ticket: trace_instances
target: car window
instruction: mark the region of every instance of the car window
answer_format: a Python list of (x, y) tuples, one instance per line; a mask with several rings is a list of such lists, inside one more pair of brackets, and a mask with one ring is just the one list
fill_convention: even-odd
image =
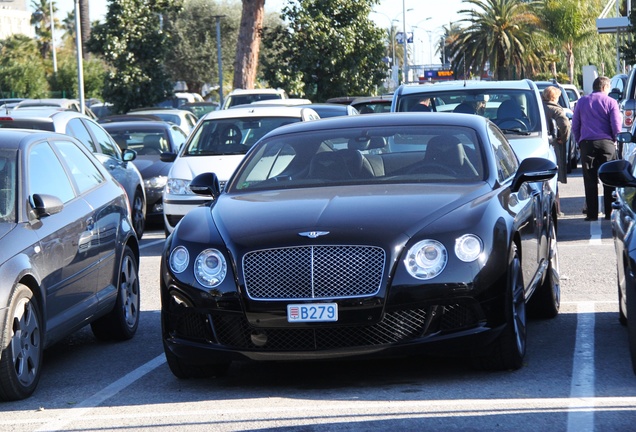
[(74, 190), (70, 180), (67, 176), (66, 172), (56, 154), (47, 142), (42, 142), (31, 147), (29, 151), (29, 155), (27, 163), (28, 169), (28, 187), (29, 195), (38, 194), (46, 194), (57, 197), (64, 203), (72, 200), (75, 196)]
[(53, 122), (49, 121), (32, 120), (20, 119), (15, 119), (10, 117), (0, 117), (0, 128), (8, 128), (15, 129), (13, 128), (29, 129), (40, 130), (53, 131), (55, 130)]
[(17, 152), (12, 150), (3, 150), (0, 150), (0, 222), (15, 222), (16, 218), (16, 210), (17, 175), (16, 171), (17, 161)]
[(476, 131), (468, 127), (451, 128), (433, 125), (427, 126), (413, 125), (399, 128), (375, 127), (334, 129), (318, 131), (300, 136), (293, 134), (276, 136), (265, 140), (248, 158), (238, 172), (229, 190), (240, 191), (255, 189), (272, 189), (313, 187), (326, 184), (439, 183), (472, 183), (482, 181), (485, 172), (482, 147)]
[(497, 166), (497, 174), (499, 182), (502, 183), (506, 181), (516, 173), (519, 163), (514, 152), (514, 151), (505, 138), (498, 129), (491, 125), (490, 125), (488, 129), (489, 136), (495, 157), (495, 161)]
[(174, 127), (171, 127), (170, 132), (175, 148), (176, 149), (172, 151), (178, 151), (186, 141), (187, 140), (187, 136), (180, 128), (176, 127), (172, 126)]
[(185, 115), (186, 121), (190, 129), (194, 128), (196, 125), (197, 121), (197, 117), (196, 117), (192, 114), (187, 114)]
[(102, 153), (109, 156), (120, 160), (122, 159), (121, 152), (119, 148), (110, 135), (98, 125), (91, 121), (86, 120), (85, 122), (96, 138)]
[(67, 124), (65, 133), (76, 138), (90, 150), (91, 152), (96, 153), (98, 150), (93, 138), (80, 118), (72, 118)]
[(84, 193), (89, 190), (95, 187), (104, 181), (104, 178), (99, 170), (87, 156), (72, 142), (59, 140), (52, 143), (63, 156), (65, 162), (68, 167), (80, 193)]
[(283, 125), (299, 122), (301, 118), (293, 117), (247, 117), (243, 118), (215, 119), (204, 121), (196, 130), (185, 151), (184, 155), (195, 156), (204, 155), (245, 154), (249, 148), (267, 133)]
[(476, 114), (488, 118), (497, 124), (503, 129), (536, 132), (540, 131), (542, 123), (538, 102), (534, 91), (528, 90), (506, 89), (480, 89), (463, 88), (459, 90), (437, 91), (431, 90), (401, 96), (397, 101), (396, 111), (401, 112), (417, 111), (421, 99), (430, 99), (429, 110), (433, 112)]

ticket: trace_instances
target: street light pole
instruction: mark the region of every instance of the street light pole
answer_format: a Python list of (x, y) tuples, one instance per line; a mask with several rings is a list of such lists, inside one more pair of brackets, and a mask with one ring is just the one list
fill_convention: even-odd
[(53, 1), (50, 1), (50, 22), (51, 34), (52, 52), (53, 70), (55, 76), (57, 73), (57, 67), (56, 52), (54, 23), (53, 6)]
[(82, 48), (81, 33), (81, 28), (79, 8), (79, 0), (75, 0), (75, 27), (77, 58), (78, 91), (79, 95), (79, 100), (81, 113), (84, 115), (85, 111), (84, 86), (83, 71)]
[(406, 84), (408, 73), (407, 75), (408, 61), (408, 52), (407, 48), (408, 38), (406, 30), (406, 13), (405, 0), (402, 0), (402, 8), (403, 6), (402, 13), (403, 17), (402, 21), (403, 27), (403, 42), (404, 56), (403, 61), (402, 82)]
[(218, 64), (219, 82), (219, 106), (223, 106), (224, 99), (223, 90), (223, 79), (222, 60), (221, 41), (221, 37), (220, 22), (221, 18), (225, 17), (225, 15), (215, 15), (216, 21), (216, 27), (217, 49)]

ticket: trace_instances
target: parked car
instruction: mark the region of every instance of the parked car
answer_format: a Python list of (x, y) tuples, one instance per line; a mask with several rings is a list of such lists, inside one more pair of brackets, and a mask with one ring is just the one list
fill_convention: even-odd
[(357, 109), (350, 105), (337, 104), (327, 103), (310, 103), (308, 104), (297, 105), (300, 107), (310, 108), (317, 112), (321, 119), (332, 117), (341, 116), (360, 115)]
[(72, 137), (50, 132), (2, 129), (0, 133), (0, 281), (0, 399), (5, 401), (23, 399), (30, 396), (36, 389), (43, 370), (43, 351), (58, 341), (89, 324), (96, 338), (106, 340), (123, 340), (132, 338), (137, 330), (140, 310), (139, 269), (139, 245), (132, 226), (125, 191), (85, 147)]
[[(573, 115), (573, 107), (570, 103), (569, 95), (565, 87), (561, 84), (553, 80), (554, 81), (536, 81), (537, 86), (541, 92), (547, 87), (552, 85), (557, 87), (562, 91), (558, 101), (559, 104), (563, 109), (569, 120), (572, 121)], [(566, 152), (568, 163), (568, 173), (577, 168), (580, 160), (580, 149), (572, 133), (566, 145)]]
[(205, 102), (201, 95), (197, 93), (187, 92), (176, 92), (173, 96), (159, 103), (157, 106), (167, 108), (173, 108), (182, 109), (183, 105), (189, 103), (194, 103)]
[(354, 99), (351, 103), (351, 105), (358, 110), (360, 114), (379, 113), (385, 113), (391, 111), (391, 106), (393, 95), (389, 94), (390, 95), (382, 95), (367, 97), (362, 97)]
[(167, 234), (171, 232), (184, 215), (192, 209), (208, 202), (211, 198), (195, 195), (189, 188), (190, 181), (198, 174), (211, 170), (215, 171), (222, 184), (228, 179), (249, 148), (267, 133), (280, 126), (301, 121), (315, 120), (319, 118), (318, 114), (310, 108), (289, 107), (281, 106), (272, 107), (264, 106), (253, 106), (244, 108), (236, 108), (211, 112), (202, 118), (178, 154), (162, 154), (161, 159), (166, 162), (174, 162), (169, 174), (163, 197), (164, 209), (164, 220)]
[(98, 119), (112, 115), (113, 115), (113, 109), (114, 105), (111, 103), (106, 103), (108, 102), (104, 103), (97, 103), (93, 104), (90, 108), (92, 112), (96, 115)]
[(156, 107), (154, 108), (142, 108), (130, 110), (126, 115), (152, 115), (158, 117), (164, 121), (173, 123), (180, 127), (188, 136), (193, 129), (199, 119), (190, 111), (181, 109), (163, 108)]
[(160, 121), (135, 121), (125, 122), (110, 122), (102, 125), (107, 132), (113, 137), (122, 151), (126, 149), (133, 150), (138, 154), (134, 161), (143, 178), (146, 195), (146, 220), (163, 225), (163, 192), (172, 163), (162, 161), (160, 157), (161, 153), (169, 152), (176, 154), (188, 138), (181, 128), (171, 123)]
[(205, 101), (203, 102), (189, 102), (184, 104), (180, 106), (180, 109), (187, 110), (193, 113), (197, 118), (201, 118), (206, 114), (213, 111), (220, 109), (220, 106), (218, 102), (209, 102)]
[(225, 97), (221, 109), (227, 109), (237, 105), (249, 104), (256, 101), (280, 99), (287, 99), (288, 97), (285, 91), (281, 89), (273, 89), (268, 88), (264, 89), (234, 89)]
[(581, 93), (580, 91), (575, 85), (571, 84), (561, 84), (561, 87), (564, 89), (567, 96), (569, 100), (571, 109), (574, 110), (574, 108), (577, 102), (580, 98), (581, 97)]
[(350, 358), (381, 355), (461, 352), (472, 358), (477, 367), (489, 370), (520, 369), (526, 349), (526, 311), (546, 318), (558, 315), (560, 292), (554, 196), (544, 182), (556, 174), (556, 164), (546, 159), (530, 157), (521, 162), (500, 130), (484, 117), (455, 114), (415, 113), (350, 116), (299, 123), (274, 130), (252, 147), (223, 190), (214, 172), (194, 177), (189, 189), (202, 196), (214, 196), (212, 203), (190, 211), (167, 240), (161, 263), (160, 283), (163, 342), (168, 365), (175, 376), (182, 378), (222, 373), (233, 360), (284, 360)]
[(138, 238), (143, 236), (145, 224), (146, 197), (141, 174), (132, 162), (136, 157), (136, 153), (131, 150), (121, 151), (111, 136), (97, 123), (89, 117), (78, 112), (56, 108), (30, 108), (21, 110), (14, 110), (8, 115), (0, 116), (0, 129), (11, 128), (37, 129), (67, 134), (76, 138), (90, 150), (109, 171), (125, 188), (131, 208), (133, 225)]
[[(636, 217), (636, 174), (634, 160), (634, 155), (632, 152), (630, 160), (620, 159), (604, 163), (599, 169), (599, 178), (604, 185), (616, 187), (615, 201), (611, 215), (611, 223), (616, 255), (616, 265), (618, 290), (619, 322), (628, 328), (628, 342), (631, 360), (632, 370), (636, 375), (636, 277), (633, 269), (636, 268), (636, 245), (635, 226), (633, 222)], [(622, 142), (634, 142), (634, 136), (628, 132), (620, 132), (618, 139)]]
[[(78, 100), (62, 98), (44, 98), (42, 99), (25, 99), (13, 107), (14, 110), (29, 108), (61, 108), (77, 112), (81, 112), (81, 106)], [(84, 107), (84, 114), (95, 120), (98, 118), (95, 114), (89, 107)]]
[(629, 72), (626, 85), (622, 94), (612, 91), (608, 94), (618, 100), (619, 106), (623, 117), (622, 132), (630, 132), (634, 124), (634, 120), (636, 116), (636, 68), (634, 68)]
[[(456, 112), (478, 114), (493, 121), (505, 134), (520, 160), (530, 157), (542, 157), (556, 162), (556, 156), (553, 147), (550, 143), (551, 136), (547, 124), (540, 93), (535, 83), (531, 80), (489, 81), (451, 81), (429, 85), (409, 84), (398, 87), (394, 94), (392, 104), (392, 112), (407, 112), (413, 110), (422, 98), (430, 98), (432, 112)], [(557, 179), (553, 178), (549, 183), (553, 191), (557, 191)]]
[(609, 95), (614, 98), (619, 102), (623, 99), (625, 94), (625, 90), (627, 86), (628, 78), (627, 74), (620, 73), (615, 75), (611, 78), (610, 85), (611, 90)]

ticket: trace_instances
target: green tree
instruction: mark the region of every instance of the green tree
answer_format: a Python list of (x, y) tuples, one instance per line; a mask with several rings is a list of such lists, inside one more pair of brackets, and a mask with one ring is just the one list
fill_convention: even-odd
[(103, 99), (113, 103), (116, 112), (126, 112), (134, 108), (154, 105), (172, 94), (173, 85), (164, 64), (169, 46), (168, 41), (169, 36), (162, 28), (163, 15), (175, 13), (181, 8), (179, 0), (109, 0), (108, 10), (105, 21), (94, 28), (88, 46), (90, 52), (101, 54), (112, 69), (107, 73), (104, 85)]
[(495, 79), (504, 79), (517, 78), (525, 71), (539, 65), (542, 61), (533, 49), (535, 47), (534, 40), (543, 30), (541, 21), (533, 9), (539, 4), (535, 1), (513, 0), (463, 0), (474, 9), (459, 10), (459, 13), (468, 16), (460, 21), (469, 24), (449, 46), (449, 52), (456, 62), (456, 66), (482, 74), (488, 65)]
[(260, 57), (263, 64), (263, 76), (272, 86), (284, 88), (290, 93), (305, 97), (317, 102), (333, 97), (346, 95), (371, 94), (386, 76), (386, 67), (382, 60), (384, 55), (384, 30), (378, 28), (369, 18), (371, 7), (379, 2), (376, 0), (299, 0), (294, 3), (289, 3), (283, 8), (282, 17), (289, 27), (280, 26), (275, 29), (265, 31), (263, 44), (277, 53), (273, 58)]
[[(588, 8), (582, 8), (579, 0), (544, 0), (545, 2), (540, 14), (550, 42), (552, 55), (562, 51), (565, 56), (565, 61), (567, 65), (567, 73), (571, 83), (575, 82), (575, 59), (574, 50), (576, 45), (582, 41), (594, 36), (596, 32), (594, 25), (594, 16)], [(552, 70), (553, 76), (557, 77), (556, 61), (552, 61)]]
[[(51, 20), (51, 0), (32, 0), (31, 5), (33, 12), (31, 16), (31, 23), (35, 28), (35, 32), (38, 43), (40, 54), (44, 59), (51, 53), (52, 45)], [(58, 9), (53, 1), (53, 13), (55, 14)], [(59, 23), (55, 20), (55, 28), (59, 28)]]
[(189, 91), (200, 93), (204, 83), (218, 83), (219, 79), (216, 28), (216, 16), (222, 16), (220, 23), (222, 63), (224, 77), (232, 77), (233, 72), (232, 63), (236, 49), (236, 42), (238, 35), (239, 17), (239, 10), (235, 3), (218, 3), (213, 0), (185, 0), (182, 11), (169, 17), (165, 22), (166, 30), (171, 36), (171, 49), (167, 52), (166, 67), (168, 72), (174, 81), (186, 81)]
[(4, 40), (0, 41), (0, 93), (10, 93), (17, 96), (32, 98), (39, 98), (46, 97), (48, 90), (48, 84), (46, 79), (44, 62), (40, 56), (38, 45), (35, 40), (23, 35), (14, 35)]

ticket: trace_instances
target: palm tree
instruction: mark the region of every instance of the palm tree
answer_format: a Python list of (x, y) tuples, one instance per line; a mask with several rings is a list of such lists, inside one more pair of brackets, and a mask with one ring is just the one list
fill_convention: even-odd
[(234, 74), (233, 87), (250, 89), (254, 87), (256, 77), (264, 16), (264, 10), (265, 0), (242, 0), (242, 13), (235, 59), (234, 66)]
[[(34, 11), (31, 16), (30, 22), (35, 26), (35, 31), (41, 56), (45, 59), (51, 51), (52, 47), (51, 16), (51, 5), (49, 0), (32, 0), (31, 6)], [(57, 12), (57, 8), (53, 1), (53, 13)]]
[(87, 57), (87, 48), (88, 42), (90, 38), (91, 28), (90, 23), (89, 4), (88, 0), (79, 0), (79, 8), (80, 22), (81, 32), (82, 52), (82, 56), (85, 60)]
[(516, 78), (525, 71), (541, 63), (539, 56), (533, 50), (533, 38), (538, 32), (542, 32), (541, 21), (533, 10), (539, 3), (535, 1), (513, 0), (464, 0), (464, 3), (471, 5), (474, 9), (460, 10), (459, 14), (466, 14), (468, 17), (459, 21), (468, 23), (468, 27), (449, 45), (449, 54), (457, 60), (461, 59), (464, 68), (482, 74), (489, 67), (494, 79), (505, 79)]

